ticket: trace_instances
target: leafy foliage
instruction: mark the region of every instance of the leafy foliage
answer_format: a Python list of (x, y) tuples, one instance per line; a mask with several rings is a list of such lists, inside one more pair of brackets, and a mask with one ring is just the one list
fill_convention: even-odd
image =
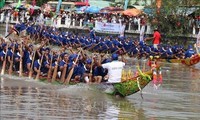
[[(159, 27), (160, 30), (164, 33), (169, 36), (169, 35), (173, 34), (174, 35), (185, 34), (185, 35), (189, 33), (188, 26), (189, 21), (187, 12), (189, 8), (190, 8), (198, 3), (198, 0), (189, 0), (191, 1), (185, 0), (162, 0), (162, 5), (160, 10), (157, 10), (155, 2), (154, 4), (152, 4), (151, 8), (154, 9), (153, 16), (149, 19), (151, 24), (155, 27)], [(193, 17), (194, 15), (193, 16), (191, 15), (190, 17)]]

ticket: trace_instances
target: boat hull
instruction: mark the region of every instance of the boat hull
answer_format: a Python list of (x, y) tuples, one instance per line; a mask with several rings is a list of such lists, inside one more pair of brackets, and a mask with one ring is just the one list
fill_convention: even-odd
[(181, 60), (181, 63), (187, 65), (187, 66), (191, 66), (199, 63), (200, 61), (200, 54), (196, 54), (194, 57)]
[(125, 97), (133, 94), (139, 91), (145, 87), (152, 79), (152, 73), (151, 71), (144, 73), (146, 74), (145, 76), (139, 75), (136, 77), (130, 80), (125, 81), (120, 83), (112, 83), (114, 84), (108, 83), (103, 83), (99, 85), (98, 85), (97, 89), (99, 89), (101, 91), (110, 95), (120, 95), (121, 97)]
[(160, 62), (176, 63), (181, 63), (185, 65), (190, 66), (197, 64), (200, 62), (200, 54), (196, 54), (196, 55), (193, 56), (195, 57), (183, 59), (159, 59)]
[[(94, 89), (96, 89), (101, 92), (111, 95), (115, 96), (116, 95), (120, 95), (121, 97), (125, 97), (133, 94), (139, 91), (145, 87), (152, 79), (152, 74), (154, 74), (150, 71), (146, 72), (141, 74), (143, 75), (139, 74), (139, 75), (135, 77), (130, 80), (124, 81), (120, 83), (106, 83), (94, 84), (90, 84), (90, 86)], [(46, 77), (41, 77), (40, 75), (40, 78), (38, 80), (39, 82), (48, 83), (49, 83)], [(60, 80), (56, 80), (50, 84), (57, 85), (62, 85), (62, 83), (58, 81)], [(69, 85), (78, 85), (79, 83), (74, 82), (70, 82)], [(19, 76), (16, 73), (12, 75)], [(26, 76), (25, 74), (24, 76)], [(82, 84), (81, 82), (80, 84)]]

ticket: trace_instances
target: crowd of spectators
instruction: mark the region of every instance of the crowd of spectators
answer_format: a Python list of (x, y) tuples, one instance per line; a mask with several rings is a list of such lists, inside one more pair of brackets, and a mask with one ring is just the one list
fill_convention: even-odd
[[(51, 13), (47, 14), (43, 13), (40, 9), (32, 11), (23, 10), (15, 11), (17, 10), (13, 10), (9, 9), (11, 10), (2, 10), (0, 11), (1, 17), (0, 22), (4, 22), (6, 21), (6, 17), (13, 17), (16, 21), (17, 17), (19, 21), (24, 22), (32, 21), (46, 24), (51, 25), (55, 25), (59, 22), (57, 21), (60, 17), (61, 21), (61, 24), (66, 24), (70, 26), (90, 27), (94, 27), (95, 25), (95, 21), (100, 21), (106, 23), (120, 23), (126, 26), (124, 30), (129, 30), (140, 31), (142, 25), (150, 25), (147, 15), (143, 14), (144, 15), (134, 16), (127, 16), (120, 13), (97, 13), (93, 14), (87, 13), (80, 13), (65, 11), (61, 11), (60, 14)], [(188, 33), (195, 34), (199, 31), (196, 30), (199, 28), (200, 24), (200, 16), (192, 17), (187, 16), (189, 20), (188, 24), (185, 24), (188, 31), (191, 31)]]
[[(41, 21), (45, 22), (45, 20), (48, 20), (53, 18), (53, 21), (55, 21), (59, 18), (61, 18), (61, 24), (70, 24), (71, 26), (74, 19), (75, 23), (75, 26), (79, 26), (80, 24), (80, 22), (82, 22), (81, 24), (84, 26), (92, 25), (94, 28), (95, 22), (96, 21), (98, 21), (106, 23), (120, 23), (126, 25), (126, 30), (128, 30), (128, 28), (134, 30), (138, 30), (139, 26), (146, 23), (145, 21), (144, 23), (144, 15), (138, 16), (126, 16), (119, 13), (98, 13), (94, 14), (86, 13), (82, 13), (80, 14), (75, 12), (61, 11), (60, 14), (56, 15), (53, 13), (48, 14), (44, 14), (41, 10), (36, 10), (32, 13), (29, 12), (31, 11), (22, 10), (18, 11), (10, 10), (5, 10), (0, 12), (2, 17), (5, 16), (10, 17), (13, 16), (14, 20), (18, 18), (19, 22), (22, 21), (26, 22), (30, 21), (34, 21), (36, 22)], [(3, 21), (1, 22), (5, 22), (6, 18), (5, 20), (6, 17), (4, 17)], [(66, 22), (67, 20), (67, 23)]]

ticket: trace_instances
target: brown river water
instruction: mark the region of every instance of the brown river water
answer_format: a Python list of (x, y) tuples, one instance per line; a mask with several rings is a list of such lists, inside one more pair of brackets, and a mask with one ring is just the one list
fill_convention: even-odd
[[(152, 82), (145, 87), (142, 92), (143, 96), (143, 100), (140, 95), (140, 92), (125, 98), (117, 98), (106, 94), (96, 90), (89, 85), (81, 84), (72, 86), (54, 85), (43, 83), (23, 77), (20, 78), (6, 75), (1, 77), (0, 100), (0, 120), (63, 120), (69, 120), (73, 119), (78, 120), (90, 120), (88, 119), (97, 120), (95, 119), (102, 120), (200, 120), (200, 63), (192, 67), (188, 67), (181, 64), (174, 64), (162, 63), (163, 83), (156, 90), (153, 86)], [(136, 69), (134, 65), (132, 69)]]

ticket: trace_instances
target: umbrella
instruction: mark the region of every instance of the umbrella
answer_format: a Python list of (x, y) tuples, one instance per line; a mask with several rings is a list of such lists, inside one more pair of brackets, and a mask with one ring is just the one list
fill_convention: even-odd
[(79, 8), (85, 6), (89, 6), (91, 5), (87, 2), (75, 2), (75, 6)]
[(138, 9), (132, 8), (134, 9), (128, 9), (124, 11), (123, 12), (124, 15), (131, 16), (137, 16), (143, 13), (142, 12), (142, 11)]
[(123, 11), (123, 9), (119, 7), (107, 7), (103, 8), (98, 12), (103, 13), (119, 13)]
[(86, 13), (99, 13), (100, 9), (100, 8), (95, 6), (91, 6), (86, 9), (85, 10)]
[(77, 14), (78, 13), (84, 13), (85, 11), (88, 7), (89, 6), (84, 6), (79, 8), (78, 8), (75, 10)]
[(150, 16), (153, 16), (153, 13), (155, 13), (155, 9), (151, 8), (145, 8), (143, 9), (144, 13), (145, 13)]
[(12, 7), (13, 7), (13, 8), (17, 6), (19, 4), (17, 3), (12, 3), (8, 5)]
[(6, 5), (2, 8), (0, 9), (3, 10), (8, 10), (12, 9), (12, 7), (8, 5)]

